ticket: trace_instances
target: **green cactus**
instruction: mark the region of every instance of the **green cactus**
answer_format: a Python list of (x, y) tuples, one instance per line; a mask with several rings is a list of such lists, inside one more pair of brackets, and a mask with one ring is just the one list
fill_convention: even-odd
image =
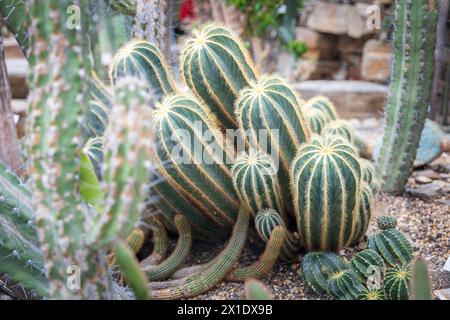
[(349, 142), (353, 144), (355, 139), (355, 134), (353, 128), (346, 121), (342, 120), (334, 120), (329, 123), (324, 127), (322, 131), (322, 135), (336, 135), (340, 136), (344, 138)]
[(105, 0), (105, 1), (112, 9), (125, 15), (135, 16), (136, 12), (136, 0)]
[(321, 296), (327, 293), (327, 279), (333, 274), (344, 270), (348, 267), (343, 260), (336, 254), (332, 252), (310, 252), (303, 257), (302, 264), (302, 270), (303, 276), (309, 288), (313, 290), (317, 294)]
[(360, 283), (357, 278), (354, 272), (350, 270), (341, 270), (331, 275), (327, 281), (327, 290), (330, 295), (336, 299), (343, 300), (356, 300), (359, 296), (365, 289)]
[(152, 232), (154, 248), (151, 254), (141, 262), (141, 266), (145, 268), (149, 266), (158, 264), (162, 262), (166, 256), (168, 248), (169, 241), (166, 229), (160, 219), (155, 216), (150, 216), (147, 220), (148, 223)]
[(279, 226), (286, 230), (286, 238), (280, 254), (281, 259), (286, 262), (291, 262), (296, 259), (299, 248), (299, 242), (296, 236), (289, 231), (287, 229), (285, 222), (281, 218), (279, 214), (273, 209), (266, 209), (259, 212), (258, 213), (255, 218), (255, 228), (261, 239), (266, 242), (270, 239), (273, 229)]
[[(157, 157), (160, 173), (173, 188), (182, 194), (204, 213), (213, 223), (226, 229), (232, 226), (236, 218), (239, 207), (238, 198), (233, 190), (232, 175), (228, 164), (233, 157), (228, 150), (223, 147), (224, 138), (209, 114), (196, 100), (179, 95), (166, 97), (162, 103), (157, 104), (154, 114), (158, 146)], [(200, 227), (213, 238), (219, 236), (212, 230), (207, 230), (203, 224)], [(204, 134), (212, 136), (205, 140)], [(188, 217), (188, 213), (181, 212)]]
[(245, 152), (238, 156), (232, 168), (233, 180), (233, 186), (242, 204), (246, 204), (254, 218), (259, 211), (268, 208), (272, 208), (281, 214), (282, 218), (286, 221), (284, 196), (282, 196), (281, 189), (276, 173), (277, 169), (271, 157), (265, 153), (251, 149), (247, 154)]
[(409, 287), (410, 296), (409, 299), (412, 300), (432, 300), (432, 293), (431, 295), (432, 286), (430, 281), (429, 274), (426, 262), (420, 258), (415, 260), (412, 264), (412, 272)]
[(135, 228), (127, 238), (127, 243), (128, 245), (133, 251), (136, 255), (139, 252), (143, 245), (145, 239), (145, 235), (144, 231), (140, 228)]
[(175, 218), (175, 223), (179, 236), (176, 247), (170, 256), (165, 260), (156, 266), (152, 265), (143, 267), (142, 270), (145, 274), (148, 281), (157, 281), (165, 279), (172, 273), (182, 265), (188, 256), (191, 249), (192, 242), (192, 238), (190, 226), (188, 221), (185, 217), (181, 215), (177, 215)]
[(312, 133), (315, 133), (320, 135), (321, 134), (324, 127), (330, 122), (326, 114), (322, 111), (315, 108), (306, 108), (306, 104), (305, 107), (305, 115)]
[(307, 101), (305, 105), (305, 110), (307, 111), (312, 110), (316, 110), (322, 112), (325, 117), (326, 121), (326, 123), (336, 120), (340, 119), (339, 118), (338, 114), (334, 105), (327, 97), (321, 96), (315, 96)]
[(374, 198), (373, 193), (371, 189), (367, 183), (362, 182), (360, 186), (359, 205), (357, 209), (359, 216), (356, 223), (355, 232), (353, 243), (357, 243), (363, 240), (369, 225), (371, 218), (374, 205)]
[(402, 265), (396, 265), (391, 269), (387, 271), (384, 282), (384, 290), (386, 297), (390, 300), (409, 300), (409, 283), (411, 276), (411, 269), (409, 264), (404, 264)]
[(181, 65), (182, 75), (186, 83), (193, 93), (208, 106), (213, 114), (218, 118), (219, 124), (226, 129), (237, 128), (237, 123), (234, 116), (234, 105), (239, 96), (240, 91), (256, 79), (257, 75), (250, 57), (241, 40), (228, 29), (211, 25), (206, 25), (200, 30), (194, 31), (193, 38), (187, 41), (186, 45), (181, 54)]
[(396, 228), (397, 224), (397, 218), (396, 218), (393, 216), (384, 215), (377, 218), (377, 225), (380, 230), (385, 230), (392, 229)]
[[(265, 75), (256, 82), (252, 82), (249, 87), (242, 91), (236, 104), (236, 116), (241, 130), (245, 133), (243, 136), (247, 137), (252, 148), (260, 147), (264, 151), (279, 159), (279, 167), (278, 176), (281, 187), (281, 192), (286, 198), (287, 211), (292, 211), (292, 203), (290, 195), (289, 182), (289, 168), (295, 156), (297, 149), (301, 144), (310, 140), (310, 130), (302, 111), (303, 103), (299, 96), (291, 89), (285, 81), (278, 77)], [(267, 133), (267, 138), (261, 135)], [(263, 133), (261, 130), (267, 130)]]
[(249, 212), (243, 206), (239, 212), (232, 234), (228, 243), (224, 249), (205, 270), (198, 274), (192, 275), (182, 279), (177, 279), (172, 282), (173, 286), (162, 289), (152, 289), (152, 283), (150, 283), (150, 298), (155, 299), (180, 299), (187, 298), (198, 295), (212, 288), (219, 282), (224, 279), (238, 259), (246, 242), (249, 222)]
[(250, 279), (245, 282), (244, 291), (245, 289), (245, 296), (247, 300), (271, 300), (271, 297), (267, 290), (262, 283), (258, 281), (253, 279)]
[(371, 162), (365, 159), (360, 159), (360, 161), (362, 172), (362, 179), (371, 189), (374, 195), (378, 192), (379, 188), (379, 184), (376, 178), (375, 173), (375, 168)]
[(260, 278), (264, 276), (269, 273), (276, 262), (282, 250), (286, 235), (286, 232), (284, 228), (280, 226), (276, 226), (272, 231), (269, 240), (267, 241), (265, 249), (257, 261), (249, 266), (245, 267), (237, 268), (230, 271), (226, 277), (227, 280), (232, 281), (244, 281), (249, 278)]
[(8, 1), (0, 1), (0, 12), (3, 21), (10, 31), (14, 36), (17, 40), (19, 44), (26, 56), (29, 49), (30, 43), (30, 36), (29, 27), (30, 23), (29, 8), (27, 1), (23, 0), (12, 0)]
[(299, 233), (304, 247), (309, 251), (313, 250), (332, 251), (337, 252), (355, 241), (356, 229), (359, 219), (359, 206), (361, 171), (359, 162), (354, 148), (343, 139), (336, 136), (329, 136), (323, 137), (315, 136), (310, 144), (305, 144), (301, 146), (297, 157), (292, 164), (291, 177), (295, 211)]
[(385, 266), (383, 258), (375, 251), (371, 249), (366, 249), (353, 256), (349, 263), (349, 269), (353, 271), (357, 275), (358, 279), (364, 284), (367, 283), (368, 278), (372, 276), (377, 277), (381, 284), (381, 282), (385, 273)]
[(386, 115), (386, 123), (382, 146), (377, 161), (377, 174), (382, 182), (382, 190), (396, 194), (403, 192), (407, 181), (410, 176), (429, 105), (434, 68), (434, 56), (436, 37), (436, 29), (438, 13), (436, 0), (406, 0), (397, 2), (395, 8), (394, 58), (390, 89), (390, 93), (385, 111)]
[(412, 258), (413, 254), (413, 249), (411, 244), (402, 233), (395, 229), (390, 229), (384, 230), (379, 233), (369, 237), (367, 247), (377, 252), (385, 260), (388, 265), (393, 266), (399, 263), (406, 264), (410, 262)]
[(112, 61), (109, 73), (109, 77), (113, 85), (121, 78), (125, 76), (137, 76), (145, 82), (149, 90), (155, 97), (159, 101), (165, 96), (176, 93), (175, 83), (170, 72), (170, 69), (164, 57), (158, 48), (149, 42), (141, 40), (135, 40), (126, 44), (121, 48)]
[(364, 289), (359, 295), (357, 299), (360, 300), (386, 300), (385, 294), (383, 289)]

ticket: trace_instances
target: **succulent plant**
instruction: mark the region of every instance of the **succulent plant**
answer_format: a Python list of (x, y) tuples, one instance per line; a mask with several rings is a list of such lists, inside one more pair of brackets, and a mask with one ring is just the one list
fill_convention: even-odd
[(344, 270), (348, 268), (343, 260), (334, 252), (310, 252), (303, 257), (302, 264), (302, 270), (303, 276), (309, 288), (313, 290), (317, 294), (321, 296), (327, 293), (327, 280), (331, 275)]
[(366, 284), (369, 277), (377, 277), (373, 280), (377, 280), (381, 284), (383, 277), (385, 273), (385, 266), (383, 258), (375, 251), (371, 249), (366, 249), (353, 256), (349, 263), (349, 269), (353, 271), (357, 276), (361, 283)]
[(388, 215), (384, 215), (377, 218), (377, 225), (380, 230), (385, 230), (392, 229), (396, 228), (397, 224), (397, 218), (396, 218), (393, 216)]
[(307, 101), (305, 108), (306, 111), (311, 110), (317, 110), (323, 113), (327, 119), (326, 123), (336, 120), (340, 119), (339, 118), (338, 114), (334, 105), (327, 97), (323, 96), (315, 96)]
[(357, 299), (360, 300), (386, 300), (385, 294), (383, 289), (364, 289), (359, 295)]
[(414, 160), (416, 156), (420, 138), (429, 106), (434, 68), (434, 57), (436, 38), (436, 29), (438, 17), (438, 2), (434, 0), (404, 0), (396, 3), (395, 10), (394, 53), (393, 67), (391, 78), (390, 92), (385, 111), (385, 130), (381, 150), (377, 159), (377, 174), (382, 182), (382, 190), (396, 194), (402, 193), (412, 170)]
[(387, 271), (384, 282), (384, 289), (386, 297), (390, 300), (409, 300), (409, 283), (411, 275), (411, 269), (409, 264), (405, 264), (401, 265), (394, 265), (391, 269)]
[(343, 300), (356, 300), (359, 296), (365, 289), (360, 283), (357, 278), (354, 272), (350, 270), (342, 270), (332, 274), (327, 281), (327, 290), (330, 295), (336, 299)]
[(132, 249), (134, 253), (138, 253), (139, 251), (142, 247), (145, 239), (145, 235), (144, 231), (140, 228), (135, 228), (127, 238), (127, 242), (128, 246)]
[(302, 144), (297, 157), (293, 162), (291, 171), (294, 205), (298, 228), (302, 243), (307, 250), (338, 251), (355, 241), (356, 229), (359, 218), (359, 206), (361, 170), (355, 149), (343, 139), (337, 136), (329, 136), (323, 137), (315, 136), (310, 144)]
[(421, 259), (416, 259), (412, 264), (412, 272), (409, 287), (410, 296), (409, 299), (412, 300), (432, 300), (432, 295), (431, 293), (432, 287), (426, 262)]
[(399, 264), (406, 264), (410, 262), (412, 258), (413, 254), (413, 250), (411, 244), (401, 232), (395, 229), (392, 228), (381, 231), (381, 232), (370, 237), (368, 241), (367, 247), (377, 252), (385, 260), (388, 265), (393, 266)]
[(253, 279), (250, 279), (245, 282), (245, 296), (247, 300), (271, 300), (270, 294), (268, 293), (266, 288), (265, 287), (262, 283), (258, 281)]
[(340, 136), (344, 138), (349, 142), (353, 144), (355, 139), (355, 134), (353, 128), (346, 121), (342, 120), (334, 120), (329, 123), (324, 127), (322, 131), (322, 135), (336, 135)]
[(359, 216), (356, 223), (355, 229), (355, 233), (353, 243), (357, 243), (361, 241), (364, 237), (369, 226), (371, 218), (374, 205), (374, 198), (372, 190), (366, 182), (362, 182), (360, 186), (359, 204), (357, 209)]

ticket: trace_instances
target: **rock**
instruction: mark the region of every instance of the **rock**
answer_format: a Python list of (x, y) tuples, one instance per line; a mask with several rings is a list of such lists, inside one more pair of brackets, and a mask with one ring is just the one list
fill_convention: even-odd
[(427, 184), (433, 181), (433, 180), (425, 176), (417, 176), (415, 179), (416, 182), (422, 184)]
[(361, 71), (362, 77), (366, 80), (373, 81), (377, 81), (385, 83), (389, 80), (391, 71), (392, 50), (391, 46), (388, 42), (371, 39), (372, 40), (368, 40), (364, 46), (362, 60)]
[(350, 6), (346, 5), (331, 3), (326, 3), (322, 1), (318, 1), (307, 21), (307, 27), (317, 31), (339, 35), (347, 33), (348, 20), (347, 19), (348, 13)]
[(358, 3), (353, 6), (349, 6), (347, 14), (347, 35), (353, 38), (360, 38), (368, 34), (374, 33), (374, 30), (369, 29), (367, 25), (367, 17), (368, 19), (367, 9), (370, 4)]
[(413, 174), (415, 176), (423, 176), (433, 180), (438, 179), (440, 178), (440, 174), (439, 174), (433, 170), (427, 169), (425, 170), (414, 171)]
[(338, 42), (338, 37), (328, 34), (322, 33), (303, 27), (296, 27), (296, 40), (304, 43), (308, 46), (308, 51), (304, 55), (304, 57), (310, 58), (326, 59), (330, 59), (335, 58), (339, 54), (337, 42)]
[(357, 118), (361, 119), (373, 117), (378, 117), (383, 112), (385, 101), (388, 91), (387, 86), (363, 81), (326, 81), (321, 80), (317, 81), (304, 81), (293, 85), (295, 89), (299, 91), (301, 95), (305, 100), (317, 95), (324, 95), (331, 99), (335, 104), (341, 117), (346, 118)]
[(406, 192), (413, 196), (413, 197), (417, 197), (423, 200), (428, 201), (438, 198), (441, 194), (441, 188), (435, 185), (431, 184), (427, 184), (416, 188), (407, 188)]
[(14, 59), (9, 59), (5, 60), (8, 72), (9, 80), (10, 80), (11, 92), (13, 98), (22, 99), (26, 98), (28, 91), (26, 83), (26, 80), (28, 72), (28, 63), (26, 59), (20, 59), (16, 58)]
[(440, 300), (450, 300), (450, 288), (446, 288), (446, 289), (439, 290), (435, 290), (434, 293), (436, 297)]

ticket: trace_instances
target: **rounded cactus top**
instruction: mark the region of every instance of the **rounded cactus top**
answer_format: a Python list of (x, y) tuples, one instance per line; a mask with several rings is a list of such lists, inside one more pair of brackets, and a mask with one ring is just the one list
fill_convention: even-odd
[(248, 152), (244, 152), (240, 154), (237, 158), (232, 168), (233, 175), (237, 176), (241, 174), (245, 174), (250, 171), (255, 171), (262, 175), (267, 175), (271, 176), (277, 174), (277, 169), (271, 156), (266, 153), (252, 149)]
[(323, 128), (322, 135), (337, 135), (343, 137), (348, 141), (352, 143), (354, 142), (354, 138), (355, 136), (353, 128), (351, 127), (347, 121), (341, 120), (336, 120), (329, 123)]
[(281, 217), (276, 210), (270, 208), (261, 211), (256, 215), (255, 220), (255, 227), (257, 231), (260, 236), (264, 241), (268, 241), (272, 232), (275, 227), (280, 226), (284, 228), (286, 227)]
[(326, 122), (337, 120), (339, 117), (335, 107), (333, 103), (327, 97), (323, 96), (315, 96), (307, 101), (305, 105), (305, 110), (317, 110), (322, 112), (326, 116), (328, 121)]
[(397, 224), (397, 218), (393, 217), (395, 216), (390, 216), (386, 215), (384, 216), (382, 216), (378, 217), (377, 222), (378, 227), (379, 229), (384, 230), (395, 228)]

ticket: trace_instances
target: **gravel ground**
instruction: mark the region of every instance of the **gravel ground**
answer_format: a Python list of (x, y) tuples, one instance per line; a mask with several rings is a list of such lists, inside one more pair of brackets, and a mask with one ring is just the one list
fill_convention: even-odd
[[(408, 185), (408, 191), (402, 196), (380, 195), (378, 201), (374, 216), (386, 214), (395, 215), (398, 219), (398, 227), (413, 244), (416, 256), (421, 256), (428, 262), (433, 284), (433, 290), (450, 288), (450, 273), (441, 270), (450, 254), (450, 178), (448, 170), (450, 163), (450, 155), (445, 154), (429, 166), (415, 172)], [(319, 299), (316, 295), (309, 290), (301, 276), (300, 267), (300, 261), (292, 264), (279, 263), (269, 275), (262, 279), (274, 299), (281, 299), (286, 300)], [(223, 282), (211, 291), (193, 299), (244, 299), (244, 289), (242, 283)], [(194, 256), (190, 262), (197, 263), (208, 261), (220, 251), (221, 247), (211, 250), (211, 246), (198, 245), (193, 248)], [(240, 262), (244, 265), (256, 260), (257, 256), (247, 247)], [(440, 188), (433, 194), (425, 193), (425, 195), (415, 191), (432, 185), (437, 181)], [(418, 183), (415, 179), (422, 180), (424, 172), (436, 179), (430, 179), (429, 184)], [(350, 248), (341, 253), (350, 258), (359, 248)], [(368, 233), (370, 235), (377, 231), (375, 220), (373, 217)]]

